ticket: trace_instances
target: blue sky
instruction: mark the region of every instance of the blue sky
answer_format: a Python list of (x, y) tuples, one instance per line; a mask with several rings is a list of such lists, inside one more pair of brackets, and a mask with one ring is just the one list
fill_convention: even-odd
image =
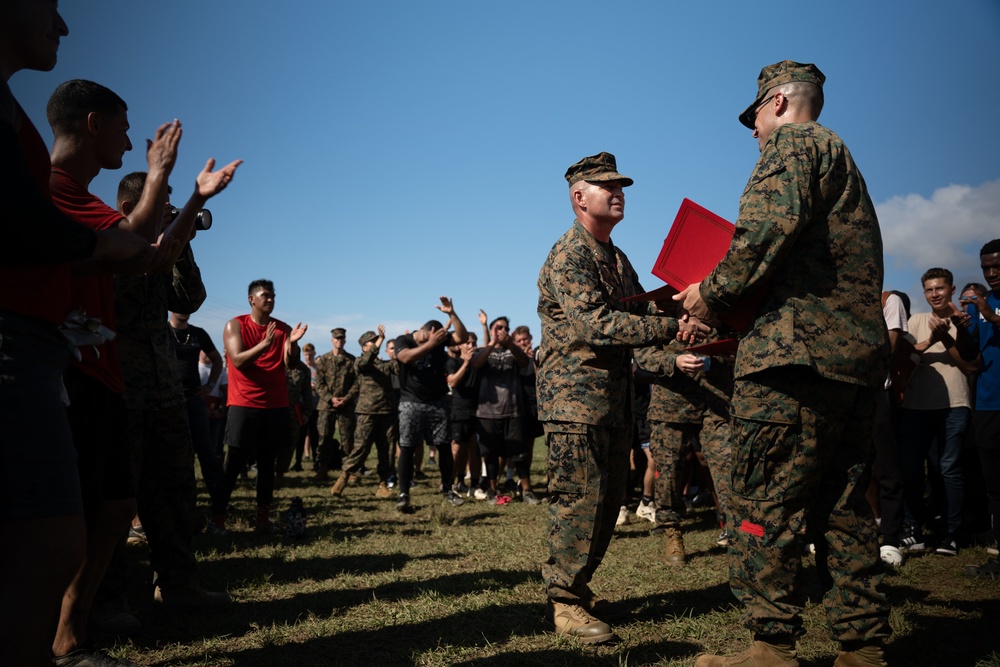
[[(792, 6), (718, 2), (405, 2), (325, 3), (212, 0), (104, 0), (96, 2), (64, 1), (60, 8), (70, 28), (53, 73), (18, 72), (9, 85), (51, 145), (43, 108), (54, 86), (70, 78), (88, 78), (114, 89), (128, 103), (132, 143), (141, 147), (159, 124), (177, 117), (185, 129), (173, 178), (174, 204), (181, 205), (206, 158), (246, 160), (229, 189), (209, 203), (216, 225), (193, 242), (210, 297), (191, 321), (207, 328), (219, 345), (224, 321), (246, 311), (246, 284), (259, 276), (276, 281), (278, 318), (311, 325), (306, 338), (326, 352), (332, 326), (345, 326), (351, 351), (362, 332), (384, 322), (392, 336), (436, 316), (437, 296), (451, 295), (464, 322), (475, 325), (478, 308), (530, 326), (538, 338), (535, 279), (549, 249), (572, 221), (563, 173), (572, 162), (605, 149), (617, 155), (619, 168), (637, 183), (627, 190), (626, 217), (612, 237), (628, 254), (648, 290), (662, 284), (648, 273), (684, 196), (734, 221), (740, 194), (759, 154), (755, 139), (735, 118), (755, 95), (761, 67), (785, 58), (817, 64), (827, 76), (823, 123), (843, 136), (864, 174), (879, 213), (886, 250), (886, 287), (907, 290), (920, 311), (919, 274), (937, 264), (953, 269), (957, 282), (978, 279), (978, 247), (1000, 234), (1000, 129), (1000, 4), (994, 0), (802, 3)], [(91, 184), (94, 192), (111, 203), (121, 175), (145, 168), (144, 150), (135, 149), (120, 172), (105, 172)]]

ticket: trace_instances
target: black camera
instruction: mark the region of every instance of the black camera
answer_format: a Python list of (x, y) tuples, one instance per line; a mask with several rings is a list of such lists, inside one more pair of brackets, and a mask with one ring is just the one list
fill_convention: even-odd
[[(211, 212), (207, 209), (201, 209), (196, 215), (194, 226), (197, 231), (203, 231), (211, 228), (213, 219)], [(181, 210), (175, 207), (171, 207), (171, 222), (173, 222), (178, 216)]]

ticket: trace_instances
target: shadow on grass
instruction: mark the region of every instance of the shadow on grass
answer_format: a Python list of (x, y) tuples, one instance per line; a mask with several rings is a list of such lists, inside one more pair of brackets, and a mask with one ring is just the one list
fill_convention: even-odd
[[(438, 652), (438, 660), (463, 667), (494, 667), (536, 665), (540, 667), (567, 667), (573, 665), (620, 666), (623, 659), (621, 647), (616, 644), (600, 647), (590, 647), (565, 638), (543, 633), (542, 604), (512, 604), (459, 613), (433, 621), (399, 624), (374, 630), (347, 632), (327, 637), (312, 638), (299, 643), (258, 647), (227, 655), (235, 664), (248, 667), (281, 664), (335, 664), (337, 656), (349, 656), (348, 664), (389, 666), (418, 664), (420, 653)], [(677, 657), (696, 654), (700, 646), (687, 642), (662, 641), (628, 648), (628, 665), (651, 665), (663, 661), (664, 657)], [(460, 659), (457, 655), (468, 655), (470, 649), (496, 650), (509, 642), (519, 644), (525, 642), (555, 645), (535, 650), (519, 650), (491, 656)]]
[[(269, 601), (236, 601), (231, 606), (215, 612), (181, 614), (167, 612), (157, 608), (148, 600), (135, 606), (141, 618), (155, 618), (155, 638), (140, 636), (135, 638), (136, 645), (148, 647), (164, 642), (188, 643), (194, 640), (225, 636), (241, 636), (252, 630), (255, 625), (290, 624), (312, 615), (323, 617), (337, 614), (344, 610), (368, 603), (375, 599), (385, 602), (392, 602), (413, 599), (431, 592), (447, 597), (459, 597), (489, 590), (514, 588), (522, 584), (540, 579), (537, 570), (489, 570), (481, 572), (451, 574), (420, 581), (400, 581), (372, 587), (352, 589), (320, 590)], [(416, 560), (401, 554), (390, 556), (359, 556), (348, 559), (338, 558), (320, 559), (310, 567), (322, 567), (327, 574), (336, 566), (400, 567), (410, 560)], [(294, 563), (275, 564), (269, 575), (269, 582), (288, 574), (281, 571), (286, 567), (295, 566), (295, 580), (303, 576), (301, 572), (302, 560)], [(248, 572), (262, 572), (248, 565)], [(537, 605), (537, 611), (540, 623), (541, 605)], [(387, 635), (384, 641), (392, 643), (391, 636)]]

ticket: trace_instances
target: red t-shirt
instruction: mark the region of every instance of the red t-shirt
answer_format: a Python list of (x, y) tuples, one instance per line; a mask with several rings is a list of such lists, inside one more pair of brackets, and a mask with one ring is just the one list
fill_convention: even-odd
[[(62, 324), (71, 308), (70, 301), (71, 275), (69, 262), (48, 263), (0, 264), (0, 284), (6, 287), (0, 291), (0, 309), (26, 316), (41, 319), (56, 325)], [(41, 137), (27, 115), (19, 108), (21, 123), (17, 136), (23, 158), (40, 191), (48, 198), (51, 166), (48, 151)], [(31, 224), (27, 220), (17, 224)]]
[[(276, 325), (272, 346), (267, 349), (250, 364), (242, 369), (237, 369), (227, 354), (228, 372), (228, 405), (255, 408), (287, 408), (289, 404), (288, 397), (287, 377), (284, 361), (284, 347), (291, 330), (288, 324), (272, 318)], [(250, 349), (264, 339), (267, 327), (256, 324), (249, 313), (233, 318), (239, 322), (244, 350)]]
[[(53, 202), (66, 216), (97, 231), (112, 227), (123, 219), (122, 215), (92, 194), (69, 174), (57, 167), (52, 167), (50, 179), (50, 189)], [(109, 274), (74, 276), (71, 302), (73, 308), (82, 308), (89, 317), (99, 317), (104, 325), (112, 330), (116, 329), (113, 276)], [(100, 381), (113, 391), (119, 393), (124, 390), (117, 341), (112, 341), (96, 348), (99, 352), (99, 358), (92, 347), (79, 347), (83, 358), (82, 362), (71, 361), (78, 369)]]

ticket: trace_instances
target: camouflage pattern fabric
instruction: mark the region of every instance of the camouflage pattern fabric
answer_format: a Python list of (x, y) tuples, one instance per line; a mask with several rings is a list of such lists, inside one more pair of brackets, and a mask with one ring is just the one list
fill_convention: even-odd
[(885, 380), (889, 354), (888, 337), (880, 309), (883, 272), (881, 236), (875, 212), (862, 177), (840, 137), (815, 122), (782, 124), (771, 133), (742, 196), (733, 242), (725, 257), (701, 285), (701, 296), (712, 311), (723, 314), (748, 298), (761, 298), (754, 322), (741, 341), (736, 360), (732, 415), (731, 586), (745, 607), (744, 623), (756, 633), (801, 633), (801, 548), (795, 537), (803, 528), (816, 538), (818, 569), (826, 591), (824, 601), (835, 640), (865, 640), (889, 635), (887, 602), (877, 590), (881, 569), (874, 523), (864, 498), (864, 465), (870, 441), (876, 393)]
[(578, 604), (587, 594), (588, 585), (606, 553), (612, 537), (620, 507), (625, 497), (633, 426), (612, 428), (570, 423), (547, 423), (545, 427), (548, 450), (549, 497), (548, 510), (549, 516), (547, 542), (550, 555), (541, 568), (549, 599), (568, 604)]
[(386, 482), (392, 470), (390, 463), (390, 451), (394, 449), (398, 443), (398, 417), (394, 414), (370, 414), (358, 413), (357, 418), (357, 426), (355, 434), (355, 447), (343, 463), (343, 471), (348, 474), (355, 474), (359, 472), (370, 454), (372, 443), (376, 446), (378, 460), (377, 471), (380, 481)]
[(540, 418), (544, 423), (549, 450), (549, 557), (542, 570), (550, 599), (578, 603), (607, 549), (626, 487), (633, 420), (631, 363), (634, 348), (672, 340), (677, 332), (677, 320), (656, 315), (651, 304), (644, 302), (622, 303), (623, 298), (643, 292), (626, 254), (612, 244), (597, 241), (577, 220), (554, 245), (538, 277), (538, 312), (542, 325), (542, 342), (537, 362), (537, 391)]
[(197, 562), (192, 545), (196, 522), (196, 485), (193, 467), (194, 456), (186, 406), (182, 404), (158, 410), (127, 410), (127, 426), (137, 481), (137, 500), (138, 512), (148, 539), (150, 564), (155, 573), (157, 585), (168, 587), (186, 586), (192, 584)]
[(888, 337), (880, 309), (883, 272), (883, 249), (877, 217), (864, 181), (847, 148), (837, 135), (815, 122), (783, 124), (772, 132), (743, 194), (733, 242), (726, 256), (701, 284), (701, 295), (710, 310), (722, 315), (742, 301), (764, 294), (755, 321), (742, 339), (736, 361), (736, 378), (777, 366), (802, 365), (827, 378), (870, 387), (881, 387), (885, 380), (889, 348)]
[[(318, 410), (320, 414), (317, 422), (320, 439), (318, 454), (320, 463), (329, 466), (337, 459), (337, 454), (331, 448), (334, 441), (334, 425), (339, 430), (340, 440), (340, 456), (347, 456), (353, 448), (355, 425), (354, 403), (358, 394), (354, 364), (355, 356), (346, 352), (336, 355), (331, 352), (320, 356), (316, 360), (315, 390), (319, 397)], [(347, 402), (339, 408), (333, 408), (330, 400), (335, 397), (348, 397)]]
[(275, 469), (278, 474), (284, 474), (289, 470), (296, 445), (299, 440), (303, 426), (300, 419), (304, 422), (308, 420), (312, 412), (313, 406), (311, 383), (311, 370), (303, 361), (299, 360), (286, 368), (286, 374), (288, 386), (289, 404), (290, 438), (287, 444), (278, 443)]
[(577, 220), (552, 248), (538, 278), (539, 297), (537, 310), (542, 324), (542, 343), (539, 349), (536, 386), (540, 420), (547, 422), (571, 422), (621, 428), (631, 425), (631, 363), (634, 348), (672, 340), (677, 332), (676, 319), (655, 315), (655, 308), (648, 302), (623, 303), (621, 299), (644, 292), (635, 272), (624, 253), (612, 244), (600, 244)]
[(123, 397), (129, 409), (159, 409), (163, 407), (184, 404), (185, 400), (178, 370), (174, 343), (167, 320), (168, 311), (189, 314), (196, 312), (206, 298), (206, 291), (190, 245), (187, 245), (175, 263), (171, 275), (160, 274), (118, 275), (114, 279), (118, 343), (124, 383)]
[(355, 407), (355, 414), (394, 414), (398, 409), (398, 403), (393, 388), (393, 377), (398, 376), (399, 364), (393, 360), (383, 360), (378, 358), (378, 348), (372, 347), (355, 361), (355, 370), (357, 378), (358, 396)]
[(114, 278), (119, 347), (125, 388), (123, 393), (128, 409), (127, 426), (134, 459), (138, 507), (150, 548), (150, 562), (161, 586), (189, 586), (194, 575), (196, 560), (193, 549), (196, 503), (193, 445), (184, 393), (177, 367), (177, 359), (167, 319), (168, 311), (190, 314), (197, 311), (207, 295), (191, 248), (188, 244), (173, 266), (171, 275), (121, 275)]
[[(708, 370), (690, 376), (678, 370), (675, 363), (678, 356), (686, 353), (684, 344), (674, 341), (656, 349), (659, 373), (654, 379), (647, 417), (651, 425), (650, 450), (659, 474), (656, 481), (656, 498), (659, 509), (658, 520), (665, 525), (678, 525), (684, 512), (680, 475), (682, 455), (698, 443), (708, 465), (723, 512), (728, 514), (730, 463), (729, 422), (730, 397), (733, 389), (733, 362), (725, 357), (712, 357)], [(713, 333), (707, 342), (713, 342), (720, 337)]]
[(733, 401), (732, 514), (730, 520), (730, 583), (735, 596), (744, 603), (743, 623), (754, 633), (803, 635), (801, 612), (806, 602), (802, 582), (802, 535), (816, 546), (816, 560), (828, 621), (834, 639), (843, 643), (889, 637), (888, 603), (877, 587), (883, 578), (875, 526), (865, 495), (869, 477), (866, 462), (871, 459), (871, 433), (877, 390), (826, 379), (807, 368), (791, 367), (767, 370), (737, 381)]

